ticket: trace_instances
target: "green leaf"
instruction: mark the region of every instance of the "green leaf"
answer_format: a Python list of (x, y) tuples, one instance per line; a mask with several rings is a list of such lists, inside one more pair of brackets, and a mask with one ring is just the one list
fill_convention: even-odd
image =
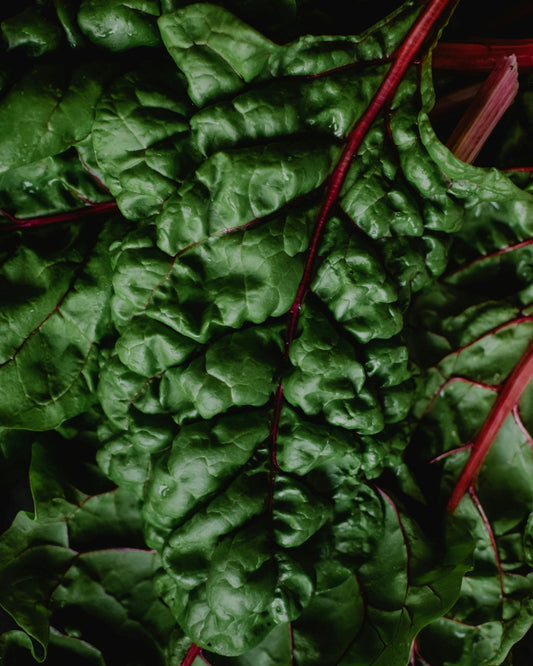
[(23, 10), (24, 11), (2, 22), (1, 29), (8, 51), (15, 49), (21, 49), (33, 56), (40, 56), (47, 52), (56, 50), (60, 44), (62, 35), (60, 26), (50, 20), (40, 8)]
[[(439, 289), (429, 290), (420, 297), (416, 310), (429, 329), (447, 342), (448, 353), (429, 372), (428, 393), (431, 397), (413, 444), (425, 460), (437, 459), (422, 486), (431, 494), (449, 497), (451, 485), (470, 455), (466, 445), (476, 448), (478, 435), (483, 425), (495, 417), (500, 394), (518, 378), (514, 370), (533, 340), (532, 320), (528, 314), (531, 298), (527, 267), (530, 261), (531, 217), (532, 204), (525, 192), (517, 192), (512, 199), (496, 208), (482, 203), (471, 208), (456, 242), (456, 262), (466, 255), (469, 260), (450, 272)], [(421, 654), (430, 661), (438, 658), (441, 664), (479, 664), (495, 666), (504, 661), (513, 645), (521, 639), (532, 625), (533, 592), (528, 555), (528, 528), (533, 499), (530, 480), (533, 469), (533, 455), (528, 408), (531, 391), (525, 376), (523, 394), (507, 406), (503, 425), (492, 437), (490, 450), (482, 462), (469, 495), (462, 500), (457, 513), (468, 527), (474, 546), (474, 568), (463, 580), (460, 597), (450, 612), (423, 631), (419, 639)]]
[(82, 0), (78, 12), (77, 18), (81, 31), (90, 41), (100, 47), (106, 48), (112, 51), (122, 51), (143, 46), (157, 46), (159, 42), (159, 35), (156, 24), (156, 19), (160, 14), (159, 0), (111, 0)]
[(107, 252), (110, 243), (117, 237), (120, 226), (113, 222), (103, 225), (98, 222), (92, 227), (70, 227), (61, 242), (50, 243), (51, 235), (44, 230), (36, 232), (23, 244), (15, 236), (4, 247), (0, 278), (3, 292), (11, 297), (5, 298), (0, 321), (1, 334), (0, 369), (0, 417), (5, 427), (44, 430), (60, 425), (63, 421), (87, 410), (94, 401), (97, 366), (98, 342), (109, 331), (110, 264)]
[[(33, 511), (21, 511), (0, 539), (0, 604), (5, 608), (0, 660), (8, 666), (39, 660), (52, 664), (199, 666), (204, 659), (216, 666), (404, 666), (408, 663), (501, 664), (532, 623), (531, 434), (532, 422), (531, 197), (524, 174), (508, 177), (495, 170), (472, 168), (453, 157), (435, 135), (427, 114), (434, 97), (429, 51), (450, 11), (452, 1), (407, 2), (369, 28), (365, 27), (394, 3), (355, 2), (355, 31), (342, 1), (289, 0), (192, 3), (183, 0), (28, 2), (1, 25), (7, 53), (0, 74), (0, 212), (1, 216), (0, 415), (0, 450), (8, 524), (16, 506), (30, 509), (24, 491), (29, 452)], [(92, 463), (97, 449), (98, 464), (121, 488), (115, 491)], [(510, 141), (507, 156), (515, 153), (521, 130)]]
[[(445, 268), (446, 234), (459, 228), (463, 213), (458, 199), (502, 201), (513, 188), (506, 180), (486, 184), (484, 173), (457, 163), (440, 148), (425, 119), (416, 70), (410, 69), (393, 100), (388, 127), (379, 117), (350, 167), (335, 210), (319, 241), (315, 225), (342, 152), (342, 141), (364, 112), (387, 72), (386, 64), (374, 61), (396, 49), (417, 12), (406, 5), (386, 27), (361, 38), (309, 38), (279, 47), (220, 8), (201, 3), (163, 16), (159, 22), (165, 44), (187, 80), (190, 99), (201, 108), (190, 116), (188, 138), (194, 167), (163, 203), (155, 224), (128, 237), (116, 255), (113, 310), (121, 335), (103, 371), (98, 392), (111, 424), (100, 433), (109, 440), (99, 455), (100, 464), (113, 479), (143, 498), (146, 542), (161, 552), (166, 573), (160, 584), (166, 600), (186, 634), (205, 649), (236, 656), (260, 643), (275, 625), (296, 621), (317, 592), (317, 571), (327, 559), (349, 567), (360, 566), (381, 546), (371, 537), (382, 529), (383, 514), (370, 511), (364, 537), (357, 524), (368, 480), (397, 465), (409, 431), (393, 425), (406, 419), (413, 401), (413, 373), (402, 333), (404, 312), (412, 295)], [(436, 595), (414, 593), (413, 608), (420, 607), (420, 619), (412, 621), (392, 586), (382, 590), (394, 610), (389, 621), (378, 611), (355, 650), (368, 655), (408, 653), (415, 634), (431, 615)], [(406, 576), (407, 559), (400, 546), (392, 546), (399, 578)], [(392, 627), (379, 641), (371, 636), (381, 622)], [(315, 265), (309, 269), (307, 251), (317, 242)], [(428, 98), (431, 88), (424, 68), (422, 94)], [(122, 207), (136, 200), (123, 189)], [(305, 300), (298, 294), (308, 279), (310, 291)], [(448, 584), (457, 593), (458, 568)], [(354, 474), (353, 485), (342, 480), (347, 474)]]
[(0, 172), (34, 162), (40, 159), (63, 152), (89, 134), (93, 121), (95, 104), (102, 92), (102, 84), (105, 77), (101, 72), (101, 67), (96, 63), (84, 65), (71, 69), (68, 65), (58, 66), (43, 64), (35, 68), (14, 84), (1, 100), (0, 109), (0, 134), (2, 138), (2, 151), (0, 159)]
[(186, 100), (183, 84), (167, 61), (157, 57), (144, 63), (142, 67), (119, 77), (112, 82), (98, 104), (92, 134), (92, 144), (98, 164), (103, 170), (106, 183), (127, 217), (137, 219), (157, 213), (164, 202), (182, 181), (184, 173), (190, 164), (188, 133), (189, 105)]
[(42, 443), (34, 444), (30, 475), (36, 513), (19, 513), (12, 525), (0, 539), (1, 562), (0, 569), (1, 590), (0, 603), (32, 640), (31, 645), (19, 631), (3, 634), (0, 651), (7, 666), (24, 660), (24, 649), (30, 648), (38, 662), (58, 664), (74, 658), (83, 664), (112, 665), (122, 658), (127, 663), (171, 664), (179, 647), (172, 618), (167, 608), (156, 598), (152, 579), (159, 566), (158, 555), (143, 548), (137, 500), (122, 490), (109, 490), (90, 496), (72, 485), (65, 474), (65, 459), (69, 460), (68, 475), (81, 477), (86, 488), (102, 484), (102, 479), (91, 480), (81, 459), (88, 454), (78, 436), (77, 457), (67, 450), (74, 445), (51, 433), (41, 435)]

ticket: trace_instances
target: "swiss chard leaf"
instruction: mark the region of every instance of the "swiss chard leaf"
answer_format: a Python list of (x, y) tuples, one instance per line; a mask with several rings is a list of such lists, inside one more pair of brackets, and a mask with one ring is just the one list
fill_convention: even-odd
[[(462, 478), (468, 491), (456, 511), (467, 523), (475, 543), (474, 568), (464, 579), (459, 599), (449, 613), (422, 631), (419, 640), (420, 651), (430, 663), (497, 665), (502, 663), (511, 648), (533, 625), (532, 602), (533, 591), (528, 544), (533, 497), (530, 480), (533, 469), (533, 442), (529, 428), (530, 374), (516, 372), (530, 354), (533, 332), (531, 316), (531, 226), (533, 206), (526, 193), (517, 192), (512, 199), (498, 207), (476, 206), (469, 210), (462, 230), (458, 235), (453, 256), (455, 261), (439, 290), (433, 289), (420, 297), (417, 311), (428, 330), (429, 349), (433, 340), (436, 358), (446, 350), (445, 356), (429, 370), (427, 385), (432, 398), (426, 408), (412, 446), (431, 465), (432, 471), (425, 470), (424, 486), (434, 502), (447, 501), (453, 511), (463, 492)], [(465, 477), (466, 461), (482, 449), (484, 440), (488, 446), (471, 474)], [(498, 422), (491, 430), (489, 439), (482, 434)]]
[(118, 237), (122, 222), (116, 218), (104, 223), (97, 219), (87, 227), (71, 226), (60, 241), (46, 229), (31, 231), (32, 237), (22, 242), (16, 231), (5, 232), (0, 273), (0, 284), (4, 295), (2, 312), (0, 316), (1, 342), (0, 377), (0, 419), (4, 427), (44, 430), (60, 425), (63, 421), (87, 410), (95, 401), (94, 392), (97, 380), (98, 343), (110, 330), (109, 308), (111, 269), (108, 253), (109, 244)]
[[(27, 662), (31, 653), (47, 663), (132, 664), (138, 663), (289, 666), (414, 665), (418, 655), (435, 663), (498, 664), (530, 626), (531, 492), (530, 346), (533, 333), (530, 305), (531, 196), (496, 170), (474, 169), (453, 158), (436, 137), (426, 116), (433, 100), (429, 50), (453, 1), (408, 2), (359, 36), (302, 36), (309, 26), (340, 24), (332, 3), (327, 22), (317, 1), (187, 3), (182, 0), (31, 2), (1, 25), (7, 56), (1, 72), (0, 127), (1, 282), (4, 359), (0, 359), (1, 443), (7, 470), (23, 468), (27, 447), (34, 448), (30, 477), (36, 512), (19, 513), (0, 541), (1, 604), (20, 626), (0, 638), (0, 654), (8, 666)], [(70, 464), (63, 438), (78, 459), (84, 450), (78, 424), (87, 418), (102, 442), (98, 463), (121, 489), (113, 492), (99, 473)], [(419, 419), (420, 424), (404, 461), (404, 450)], [(106, 417), (94, 407), (97, 393)], [(134, 222), (126, 227), (116, 210)]]
[[(0, 654), (5, 665), (26, 663), (24, 654), (28, 647), (39, 662), (59, 664), (75, 658), (77, 663), (111, 665), (119, 662), (165, 664), (175, 663), (181, 651), (179, 633), (168, 610), (157, 598), (153, 584), (153, 577), (159, 566), (158, 556), (144, 547), (137, 500), (126, 492), (112, 487), (90, 463), (90, 449), (79, 434), (70, 442), (54, 433), (43, 433), (32, 446), (30, 481), (35, 504), (34, 512), (20, 512), (0, 540), (0, 607), (9, 613), (26, 633), (12, 631), (3, 636), (0, 646)], [(72, 482), (77, 477), (89, 492), (80, 491)]]
[[(413, 369), (402, 335), (403, 315), (411, 296), (443, 271), (446, 263), (447, 234), (460, 228), (464, 200), (471, 206), (504, 201), (515, 188), (502, 176), (486, 174), (450, 158), (432, 134), (423, 108), (432, 95), (426, 67), (409, 69), (386, 114), (376, 120), (343, 177), (343, 140), (357, 135), (382, 81), (390, 81), (387, 61), (417, 17), (418, 9), (407, 4), (388, 22), (360, 38), (307, 38), (285, 46), (276, 46), (220, 8), (201, 3), (160, 17), (163, 41), (185, 77), (191, 101), (200, 109), (190, 116), (189, 153), (197, 160), (193, 171), (164, 202), (154, 225), (128, 236), (116, 256), (114, 314), (121, 336), (101, 376), (100, 397), (111, 424), (100, 433), (110, 440), (98, 457), (107, 474), (142, 497), (147, 542), (162, 553), (166, 574), (160, 581), (163, 595), (187, 635), (204, 648), (232, 656), (253, 647), (276, 625), (297, 620), (317, 591), (317, 572), (326, 560), (363, 579), (373, 554), (382, 566), (380, 546), (371, 536), (384, 525), (383, 501), (370, 513), (368, 535), (359, 531), (370, 480), (397, 464), (409, 431), (394, 424), (404, 420), (413, 402)], [(381, 653), (406, 655), (420, 626), (414, 610), (404, 611), (411, 592), (386, 588), (377, 606), (397, 608), (388, 633), (356, 642), (353, 659), (372, 661)], [(434, 598), (421, 596), (420, 623), (430, 618)], [(398, 547), (396, 566), (406, 576), (405, 543)], [(369, 634), (378, 622), (366, 611)]]

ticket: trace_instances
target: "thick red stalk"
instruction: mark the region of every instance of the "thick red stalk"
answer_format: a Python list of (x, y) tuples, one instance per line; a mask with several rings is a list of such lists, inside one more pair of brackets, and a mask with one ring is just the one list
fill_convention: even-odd
[(452, 92), (437, 99), (436, 103), (430, 114), (431, 121), (432, 120), (443, 117), (459, 108), (463, 107), (473, 99), (481, 87), (482, 83), (477, 83), (459, 89)]
[(452, 133), (447, 143), (448, 148), (459, 159), (467, 163), (472, 163), (480, 152), (495, 127), (505, 112), (513, 102), (518, 90), (518, 71), (516, 57), (512, 55), (501, 59), (474, 97), (471, 103)]
[(382, 83), (363, 114), (348, 137), (348, 142), (334, 171), (312, 235), (303, 276), (299, 286), (295, 300), (290, 310), (290, 320), (287, 339), (289, 345), (292, 340), (300, 308), (310, 285), (313, 266), (324, 225), (333, 205), (337, 199), (351, 162), (375, 119), (397, 88), (403, 75), (422, 45), (432, 27), (443, 12), (455, 0), (432, 0), (426, 9), (417, 21), (405, 40), (396, 51), (392, 65)]
[(485, 43), (481, 41), (477, 43), (438, 43), (432, 53), (432, 65), (434, 69), (469, 72), (474, 71), (492, 71), (502, 57), (515, 55), (519, 69), (533, 67), (533, 40), (528, 40), (493, 41)]
[[(286, 360), (294, 337), (301, 307), (310, 286), (314, 264), (323, 230), (332, 208), (337, 200), (351, 162), (374, 121), (396, 90), (405, 72), (417, 54), (437, 20), (450, 5), (455, 4), (456, 0), (431, 0), (416, 22), (404, 41), (394, 53), (391, 67), (367, 108), (351, 132), (344, 150), (332, 174), (311, 238), (303, 274), (295, 299), (290, 309), (286, 340)], [(283, 397), (283, 388), (281, 379), (274, 401), (274, 412), (271, 431), (273, 468), (277, 468), (276, 455), (276, 439)]]
[(8, 218), (12, 221), (8, 224), (0, 224), (0, 230), (4, 231), (24, 228), (37, 227), (80, 219), (89, 216), (96, 215), (118, 211), (118, 207), (115, 201), (110, 202), (96, 203), (92, 203), (82, 208), (62, 213), (41, 216), (41, 217), (22, 219)]
[(197, 644), (193, 643), (189, 649), (187, 653), (180, 666), (192, 666), (196, 658), (201, 655), (201, 648)]
[(523, 392), (533, 377), (533, 342), (528, 348), (511, 374), (505, 382), (480, 431), (473, 443), (471, 456), (466, 463), (454, 488), (447, 506), (447, 511), (453, 514), (457, 508), (463, 496), (475, 480), (493, 442), (507, 417), (511, 414), (518, 402)]

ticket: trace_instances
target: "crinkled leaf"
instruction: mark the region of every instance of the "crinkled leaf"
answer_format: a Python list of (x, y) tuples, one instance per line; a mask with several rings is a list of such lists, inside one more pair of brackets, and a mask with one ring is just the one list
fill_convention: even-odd
[(42, 64), (32, 69), (9, 89), (2, 99), (0, 106), (0, 135), (2, 139), (2, 149), (0, 157), (0, 172), (34, 162), (40, 159), (63, 152), (88, 135), (92, 126), (96, 102), (101, 94), (106, 75), (99, 62), (72, 68), (67, 65)]
[[(200, 108), (188, 120), (193, 170), (164, 202), (154, 225), (128, 236), (115, 257), (114, 316), (122, 334), (101, 376), (100, 397), (111, 424), (101, 434), (110, 440), (98, 457), (104, 470), (143, 499), (146, 541), (161, 552), (166, 573), (160, 587), (185, 633), (203, 647), (226, 655), (239, 654), (259, 643), (274, 626), (296, 621), (314, 597), (320, 563), (330, 559), (357, 572), (375, 552), (381, 567), (385, 554), (371, 536), (383, 527), (383, 512), (368, 513), (369, 532), (360, 532), (367, 480), (396, 465), (409, 433), (395, 424), (406, 417), (413, 401), (413, 368), (402, 336), (403, 314), (412, 294), (442, 272), (446, 263), (446, 234), (460, 228), (464, 198), (470, 206), (505, 201), (514, 187), (503, 177), (471, 169), (449, 156), (433, 135), (422, 107), (431, 94), (426, 68), (409, 70), (392, 103), (387, 124), (379, 117), (349, 168), (338, 202), (319, 241), (315, 226), (346, 136), (362, 114), (387, 72), (383, 59), (399, 45), (418, 9), (407, 5), (386, 24), (359, 38), (306, 38), (284, 46), (276, 45), (219, 7), (198, 4), (162, 16), (159, 23), (164, 43), (186, 79), (190, 99)], [(421, 610), (404, 611), (406, 588), (399, 597), (393, 586), (384, 588), (381, 603), (395, 608), (389, 621), (378, 610), (353, 649), (357, 658), (371, 660), (381, 653), (407, 655), (414, 635), (431, 615), (435, 596), (412, 593)], [(399, 577), (406, 576), (405, 544), (394, 555)], [(304, 303), (299, 290), (308, 278), (310, 290)], [(306, 267), (309, 246), (316, 257), (312, 268)], [(372, 638), (380, 621), (391, 627)]]
[[(517, 192), (512, 200), (497, 206), (479, 205), (471, 208), (457, 240), (454, 256), (459, 265), (450, 272), (439, 289), (430, 290), (420, 298), (416, 310), (438, 344), (433, 356), (438, 359), (439, 347), (448, 353), (429, 370), (428, 396), (433, 396), (425, 411), (414, 446), (426, 462), (423, 485), (431, 497), (448, 499), (452, 486), (469, 456), (483, 424), (495, 416), (494, 406), (510, 381), (523, 381), (524, 391), (518, 402), (506, 406), (505, 420), (494, 438), (469, 495), (462, 500), (457, 514), (468, 527), (475, 549), (473, 570), (464, 578), (459, 599), (450, 612), (421, 632), (419, 644), (422, 655), (431, 663), (467, 665), (472, 663), (495, 666), (503, 662), (512, 646), (519, 641), (533, 624), (533, 592), (528, 545), (530, 518), (533, 506), (531, 479), (533, 471), (533, 441), (530, 433), (528, 377), (517, 377), (514, 371), (533, 340), (533, 323), (529, 314), (532, 300), (530, 274), (533, 201), (524, 193)], [(427, 461), (436, 458), (429, 471)]]
[[(4, 170), (1, 179), (5, 229), (46, 224), (69, 222), (50, 233), (6, 234), (8, 331), (34, 308), (46, 310), (15, 350), (31, 368), (21, 394), (5, 388), (7, 427), (58, 428), (76, 449), (76, 426), (62, 421), (92, 406), (97, 379), (108, 422), (100, 423), (100, 463), (123, 488), (111, 510), (109, 492), (78, 490), (75, 470), (57, 462), (50, 435), (45, 437), (48, 454), (37, 446), (31, 475), (36, 514), (20, 514), (5, 537), (9, 583), (21, 601), (7, 601), (25, 630), (3, 634), (0, 651), (7, 663), (25, 663), (28, 647), (42, 652), (48, 641), (50, 663), (200, 663), (200, 649), (215, 664), (404, 664), (433, 640), (465, 663), (500, 659), (529, 626), (529, 582), (523, 568), (531, 561), (527, 448), (531, 391), (522, 392), (519, 427), (504, 426), (499, 437), (519, 444), (509, 453), (498, 439), (482, 471), (497, 492), (477, 491), (489, 518), (465, 499), (458, 517), (441, 520), (440, 476), (432, 486), (410, 475), (400, 458), (410, 435), (409, 415), (417, 382), (429, 397), (449, 378), (416, 437), (436, 454), (475, 436), (531, 339), (529, 261), (530, 199), (499, 173), (471, 169), (451, 157), (434, 136), (425, 114), (432, 97), (427, 60), (409, 68), (356, 152), (343, 153), (353, 127), (366, 116), (378, 87), (398, 63), (398, 50), (420, 9), (412, 2), (357, 37), (301, 37), (289, 44), (278, 35), (305, 34), (309, 25), (352, 33), (333, 1), (324, 17), (318, 2), (230, 0), (218, 3), (59, 1), (31, 5), (2, 26), (10, 54), (2, 70)], [(446, 267), (450, 234), (455, 234), (451, 272), (460, 269), (421, 301), (424, 325), (433, 331), (415, 347), (405, 333), (404, 319), (413, 293), (427, 287)], [(65, 381), (87, 349), (72, 348), (73, 331), (87, 325), (94, 345), (115, 343), (106, 308), (113, 273), (113, 322), (121, 334), (112, 352), (90, 358), (78, 382)], [(137, 500), (141, 500), (144, 538), (163, 555), (157, 588), (188, 636), (177, 641), (167, 608), (155, 600), (150, 582), (160, 561), (154, 552), (131, 550), (130, 522), (138, 527)], [(498, 617), (499, 587), (487, 521), (494, 525), (506, 587), (503, 624)], [(111, 204), (106, 186), (137, 229), (125, 237), (121, 223), (96, 216)], [(473, 623), (479, 615), (482, 629), (457, 648), (457, 620)], [(468, 453), (462, 451), (442, 476), (445, 493)], [(78, 52), (60, 67), (53, 52), (66, 41)], [(509, 513), (501, 511), (508, 482), (499, 467), (505, 466), (514, 484)], [(478, 254), (504, 249), (506, 243), (523, 244), (477, 266)], [(88, 64), (100, 48), (108, 52), (96, 76)], [(420, 380), (413, 358), (438, 366)], [(459, 585), (474, 547), (475, 568), (465, 579), (458, 603)], [(35, 555), (49, 558), (49, 576), (42, 577)], [(2, 445), (9, 458), (17, 433), (11, 429)], [(25, 354), (37, 340), (46, 353)], [(466, 208), (467, 225), (457, 237)]]
[(99, 166), (103, 169), (105, 181), (111, 192), (117, 199), (123, 213), (134, 220), (157, 213), (164, 202), (182, 181), (184, 172), (192, 161), (189, 155), (188, 126), (189, 105), (186, 101), (183, 84), (167, 61), (160, 58), (151, 60), (131, 72), (121, 76), (110, 85), (97, 106), (92, 135), (92, 143)]
[(70, 659), (80, 660), (75, 663), (107, 665), (135, 662), (161, 664), (174, 663), (180, 650), (172, 616), (155, 595), (153, 577), (159, 566), (158, 555), (143, 548), (137, 499), (122, 490), (108, 490), (92, 496), (78, 490), (67, 478), (79, 477), (87, 488), (103, 484), (79, 459), (86, 454), (80, 441), (68, 442), (68, 447), (78, 444), (76, 456), (67, 452), (66, 441), (51, 433), (41, 435), (42, 443), (34, 444), (30, 476), (35, 505), (35, 513), (21, 512), (0, 540), (0, 603), (32, 640), (31, 645), (21, 632), (14, 631), (3, 635), (0, 651), (7, 666), (24, 660), (24, 649), (30, 648), (36, 660), (56, 665)]
[[(0, 173), (0, 198), (2, 246), (0, 253), (0, 289), (2, 296), (2, 312), (0, 316), (0, 421), (4, 427), (43, 430), (58, 426), (65, 420), (85, 411), (94, 403), (98, 368), (98, 350), (101, 339), (110, 333), (109, 300), (111, 293), (111, 265), (108, 247), (121, 235), (124, 221), (109, 214), (116, 210), (97, 173), (85, 162), (94, 162), (88, 142), (84, 141), (74, 149)], [(2, 136), (1, 145), (8, 153), (12, 136)], [(30, 135), (40, 129), (30, 124), (25, 130)], [(9, 111), (9, 102), (0, 105), (0, 113)], [(108, 213), (103, 222), (102, 213)]]
[(107, 247), (117, 236), (122, 223), (116, 218), (103, 225), (98, 219), (90, 226), (71, 226), (60, 240), (45, 230), (32, 232), (22, 240), (11, 232), (3, 246), (0, 276), (3, 304), (0, 320), (1, 337), (0, 380), (0, 419), (4, 427), (46, 430), (88, 409), (95, 399), (94, 392), (97, 379), (98, 342), (109, 330), (110, 265)]

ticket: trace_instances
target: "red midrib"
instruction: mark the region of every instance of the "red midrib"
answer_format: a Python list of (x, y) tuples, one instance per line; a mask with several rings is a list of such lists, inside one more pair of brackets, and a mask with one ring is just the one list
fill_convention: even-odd
[[(449, 5), (454, 4), (458, 0), (431, 0), (405, 39), (393, 56), (393, 62), (386, 76), (368, 106), (350, 134), (345, 148), (331, 176), (327, 191), (312, 233), (303, 274), (295, 299), (290, 309), (286, 337), (285, 360), (287, 364), (290, 348), (295, 334), (301, 308), (310, 286), (314, 264), (318, 250), (322, 233), (332, 207), (337, 200), (343, 183), (351, 162), (375, 119), (397, 88), (403, 75), (413, 60), (435, 23)], [(277, 439), (280, 415), (283, 399), (283, 385), (280, 379), (274, 402), (274, 411), (271, 428), (272, 458), (271, 482), (274, 480), (275, 472), (278, 468), (276, 457)]]
[(197, 644), (193, 643), (189, 649), (180, 666), (192, 666), (196, 658), (201, 655), (201, 648)]
[(447, 511), (453, 514), (457, 508), (463, 496), (474, 481), (494, 440), (506, 419), (517, 404), (523, 392), (533, 377), (533, 342), (528, 348), (511, 374), (505, 382), (480, 431), (473, 443), (472, 452), (462, 471), (458, 480), (455, 485), (447, 506)]
[(438, 69), (468, 71), (491, 71), (497, 64), (502, 57), (516, 55), (518, 68), (528, 68), (533, 67), (533, 40), (526, 40), (492, 41), (488, 43), (441, 43), (435, 46), (432, 56), (432, 67)]
[(0, 231), (5, 231), (26, 228), (44, 226), (68, 221), (72, 221), (90, 216), (95, 215), (118, 211), (118, 204), (114, 201), (99, 203), (92, 203), (82, 208), (66, 212), (25, 219), (13, 219), (12, 223), (0, 225)]

